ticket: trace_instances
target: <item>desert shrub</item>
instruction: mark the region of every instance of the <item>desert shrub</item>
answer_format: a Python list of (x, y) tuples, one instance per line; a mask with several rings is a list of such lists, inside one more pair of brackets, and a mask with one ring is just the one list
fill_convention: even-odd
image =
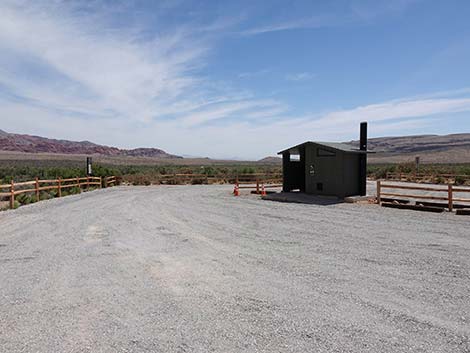
[(464, 185), (466, 182), (468, 178), (466, 178), (463, 176), (460, 175), (455, 177), (455, 185)]
[(17, 196), (16, 197), (16, 201), (21, 205), (26, 205), (32, 203), (33, 203), (37, 200), (35, 200), (35, 196), (28, 194), (21, 194)]
[(396, 170), (397, 172), (402, 173), (411, 173), (415, 171), (415, 164), (410, 162), (411, 163), (401, 163), (397, 165)]
[(205, 179), (199, 178), (195, 178), (191, 179), (191, 184), (194, 185), (204, 184), (205, 183)]
[(214, 167), (210, 166), (201, 166), (200, 171), (201, 174), (204, 174), (208, 176), (214, 176), (216, 175), (216, 171)]
[(40, 200), (44, 200), (51, 199), (53, 197), (49, 192), (45, 191), (41, 191), (40, 194)]
[(76, 186), (77, 187), (73, 187), (69, 189), (70, 194), (77, 194), (81, 192), (81, 189), (80, 188)]

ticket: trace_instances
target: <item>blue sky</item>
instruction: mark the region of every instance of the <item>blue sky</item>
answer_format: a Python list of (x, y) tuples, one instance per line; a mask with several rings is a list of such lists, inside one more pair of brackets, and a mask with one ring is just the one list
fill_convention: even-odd
[(160, 147), (172, 153), (217, 158), (258, 159), (305, 140), (343, 141), (357, 138), (359, 121), (368, 120), (370, 136), (461, 133), (470, 132), (470, 1), (380, 0), (308, 1), (188, 1), (181, 0), (145, 1), (89, 1), (1, 0), (0, 6), (0, 129), (11, 132), (35, 134), (49, 137), (91, 141), (125, 148)]

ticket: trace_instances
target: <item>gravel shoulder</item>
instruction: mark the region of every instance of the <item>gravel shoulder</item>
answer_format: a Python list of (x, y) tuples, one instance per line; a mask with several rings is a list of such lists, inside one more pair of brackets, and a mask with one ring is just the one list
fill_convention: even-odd
[(118, 187), (51, 200), (0, 213), (0, 352), (443, 352), (470, 352), (470, 219), (446, 213), (432, 214), (382, 208), (375, 205), (339, 204), (326, 206), (293, 204), (264, 201), (253, 195), (231, 196), (232, 186), (200, 186)]

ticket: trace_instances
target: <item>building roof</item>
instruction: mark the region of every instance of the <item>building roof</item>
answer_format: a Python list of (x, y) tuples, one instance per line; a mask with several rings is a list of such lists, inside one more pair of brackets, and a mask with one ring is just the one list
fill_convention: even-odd
[(277, 153), (279, 154), (283, 154), (283, 153), (288, 151), (291, 153), (298, 154), (299, 152), (299, 147), (310, 144), (313, 144), (326, 147), (332, 149), (342, 151), (347, 153), (351, 153), (364, 154), (369, 152), (361, 150), (358, 148), (345, 143), (329, 142), (308, 141), (303, 143), (286, 149), (279, 152)]

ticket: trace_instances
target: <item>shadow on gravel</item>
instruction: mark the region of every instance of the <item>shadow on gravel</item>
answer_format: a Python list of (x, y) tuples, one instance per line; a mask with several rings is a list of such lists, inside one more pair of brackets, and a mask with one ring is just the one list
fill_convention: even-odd
[(325, 206), (334, 205), (345, 201), (333, 196), (325, 196), (311, 195), (299, 192), (281, 192), (279, 193), (269, 194), (261, 198), (264, 200), (294, 203), (311, 204)]

